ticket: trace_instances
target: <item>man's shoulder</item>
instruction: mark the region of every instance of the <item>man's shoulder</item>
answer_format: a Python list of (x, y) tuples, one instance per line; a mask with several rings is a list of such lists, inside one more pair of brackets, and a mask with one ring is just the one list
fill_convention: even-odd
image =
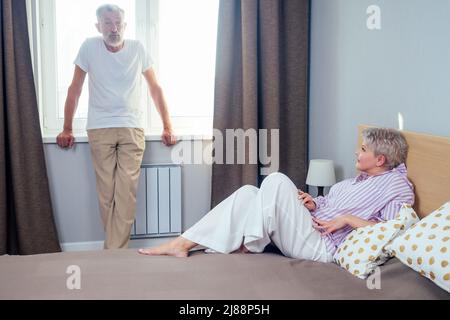
[(128, 44), (130, 47), (138, 49), (143, 48), (143, 43), (142, 45), (141, 41), (134, 39), (125, 39), (125, 43), (129, 43)]
[(89, 37), (85, 39), (82, 45), (82, 46), (87, 47), (85, 46), (90, 46), (97, 45), (97, 44), (102, 42), (102, 38), (100, 37)]

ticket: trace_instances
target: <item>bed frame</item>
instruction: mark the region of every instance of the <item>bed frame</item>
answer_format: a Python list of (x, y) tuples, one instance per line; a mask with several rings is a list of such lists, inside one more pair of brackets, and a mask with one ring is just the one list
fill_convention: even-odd
[[(415, 187), (415, 201), (414, 208), (421, 218), (425, 217), (446, 202), (450, 200), (450, 138), (406, 131), (401, 131), (405, 137), (409, 146), (409, 150), (406, 165), (408, 169), (408, 177)], [(359, 138), (358, 143), (362, 144), (361, 133), (363, 129), (370, 127), (374, 127), (369, 125), (360, 125), (358, 128)]]

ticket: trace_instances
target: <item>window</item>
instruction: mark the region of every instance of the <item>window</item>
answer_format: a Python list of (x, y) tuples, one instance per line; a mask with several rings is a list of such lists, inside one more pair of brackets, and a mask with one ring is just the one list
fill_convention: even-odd
[[(213, 110), (218, 0), (115, 0), (114, 3), (124, 9), (127, 26), (125, 37), (140, 40), (150, 53), (155, 63), (155, 70), (166, 97), (174, 129), (177, 134), (211, 134)], [(88, 37), (100, 36), (95, 27), (96, 19), (95, 11), (100, 5), (105, 4), (105, 0), (79, 0), (75, 1), (37, 0), (32, 3), (35, 18), (33, 23), (38, 32), (34, 32), (34, 65), (37, 65), (40, 109), (42, 113), (44, 135), (55, 135), (62, 130), (64, 118), (64, 106), (68, 88), (72, 79), (74, 68), (73, 62), (83, 41)], [(162, 124), (159, 115), (149, 96), (145, 81), (142, 77), (143, 91), (142, 103), (146, 105), (146, 134), (161, 134)], [(88, 77), (87, 77), (74, 119), (73, 126), (75, 133), (84, 135), (88, 108)]]

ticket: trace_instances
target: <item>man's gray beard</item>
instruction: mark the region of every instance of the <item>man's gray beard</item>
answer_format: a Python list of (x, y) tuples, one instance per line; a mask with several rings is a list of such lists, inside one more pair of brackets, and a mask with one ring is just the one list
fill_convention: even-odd
[(118, 42), (111, 42), (107, 44), (111, 46), (114, 47), (118, 47), (122, 45), (122, 42), (120, 41)]
[(124, 40), (120, 39), (116, 41), (111, 41), (109, 38), (107, 42), (107, 43), (109, 46), (116, 47), (120, 46), (123, 42), (123, 41)]

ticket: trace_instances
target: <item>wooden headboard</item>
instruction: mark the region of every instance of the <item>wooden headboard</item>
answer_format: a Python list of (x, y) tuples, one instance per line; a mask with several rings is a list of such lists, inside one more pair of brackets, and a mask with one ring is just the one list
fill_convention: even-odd
[[(441, 206), (441, 205), (450, 200), (450, 138), (405, 131), (401, 131), (406, 139), (409, 146), (408, 158), (406, 164), (408, 171), (408, 177), (415, 187), (415, 203), (414, 208), (420, 217), (424, 217)], [(358, 126), (358, 142), (361, 146), (362, 141), (361, 134), (363, 129), (374, 126), (363, 125)]]

